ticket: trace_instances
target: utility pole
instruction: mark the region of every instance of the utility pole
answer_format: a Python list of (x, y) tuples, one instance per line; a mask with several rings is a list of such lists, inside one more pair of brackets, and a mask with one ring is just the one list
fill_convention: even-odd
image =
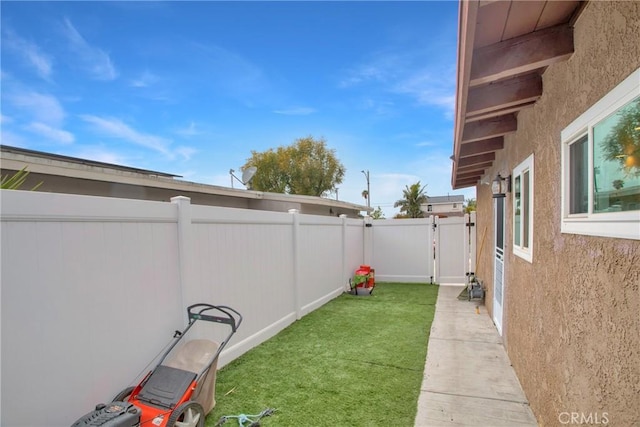
[(370, 179), (369, 170), (362, 170), (361, 172), (365, 175), (367, 183), (367, 207), (370, 208), (370, 201), (371, 197), (370, 190)]

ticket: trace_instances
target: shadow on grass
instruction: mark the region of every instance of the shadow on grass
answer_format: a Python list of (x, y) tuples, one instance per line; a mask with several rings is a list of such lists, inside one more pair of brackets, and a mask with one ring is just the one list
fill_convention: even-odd
[[(217, 405), (207, 419), (207, 426), (215, 426), (223, 415), (256, 414), (267, 408), (277, 408), (274, 414), (261, 420), (261, 426), (413, 426), (426, 355), (429, 333), (434, 314), (438, 285), (398, 283), (378, 283), (372, 296), (356, 296), (344, 294), (286, 328), (277, 335), (224, 367), (218, 374), (216, 390)], [(226, 421), (225, 426), (238, 426), (237, 419)]]

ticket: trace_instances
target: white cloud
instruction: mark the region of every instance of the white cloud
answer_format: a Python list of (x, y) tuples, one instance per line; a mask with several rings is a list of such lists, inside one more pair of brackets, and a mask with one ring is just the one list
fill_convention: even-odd
[(0, 139), (3, 145), (11, 146), (16, 147), (26, 147), (27, 143), (22, 136), (6, 130), (4, 128), (0, 130)]
[(130, 85), (137, 88), (145, 88), (153, 85), (159, 81), (159, 77), (155, 75), (148, 71), (144, 71), (142, 74), (135, 79), (131, 80)]
[(101, 49), (90, 45), (77, 30), (68, 18), (64, 19), (64, 32), (70, 44), (70, 48), (77, 54), (77, 59), (81, 62), (83, 67), (96, 79), (101, 80), (114, 80), (117, 76), (117, 72), (108, 54)]
[(201, 131), (197, 129), (197, 126), (195, 122), (191, 121), (187, 127), (181, 128), (176, 130), (175, 133), (181, 136), (186, 137), (190, 137), (195, 136), (201, 134)]
[(309, 115), (315, 113), (317, 110), (313, 108), (309, 107), (292, 107), (287, 109), (279, 110), (274, 110), (273, 112), (277, 114), (286, 115)]
[(339, 82), (339, 87), (344, 88), (355, 86), (371, 81), (380, 82), (387, 81), (389, 70), (384, 61), (376, 61), (376, 63), (363, 64), (348, 71), (346, 77)]
[(58, 100), (53, 96), (30, 91), (15, 93), (7, 97), (14, 106), (26, 111), (31, 114), (35, 121), (44, 123), (54, 127), (59, 127), (62, 123), (66, 115), (62, 106)]
[(387, 100), (381, 100), (370, 98), (364, 98), (360, 104), (363, 109), (374, 112), (377, 116), (389, 116), (394, 114), (395, 110), (395, 106), (394, 102)]
[(263, 94), (270, 89), (270, 85), (262, 69), (256, 64), (237, 53), (216, 45), (198, 43), (193, 43), (194, 54), (189, 53), (189, 58), (185, 60), (187, 64), (193, 63), (193, 58), (197, 58), (197, 64), (193, 64), (206, 72), (208, 79), (207, 84), (213, 83), (220, 89), (237, 97), (251, 103), (255, 102), (255, 95), (259, 93)]
[(422, 141), (417, 143), (416, 142), (416, 147), (435, 147), (439, 145), (438, 143), (431, 141)]
[(42, 136), (48, 139), (65, 144), (70, 144), (74, 142), (74, 136), (70, 132), (60, 129), (54, 128), (46, 124), (38, 122), (31, 122), (27, 127), (28, 130), (32, 132)]
[[(337, 85), (343, 89), (375, 83), (374, 89), (384, 92), (408, 96), (417, 101), (419, 105), (440, 107), (444, 109), (447, 117), (452, 119), (455, 99), (455, 70), (443, 69), (442, 62), (438, 62), (426, 52), (420, 51), (390, 51), (379, 51), (367, 61), (348, 70), (345, 77)], [(370, 96), (375, 95), (372, 90)]]
[(455, 106), (455, 83), (452, 77), (444, 77), (438, 73), (438, 77), (433, 77), (428, 69), (419, 70), (399, 81), (390, 89), (395, 92), (408, 95), (414, 98), (422, 105), (431, 105), (443, 108), (449, 118), (453, 118), (453, 113)]
[(137, 145), (157, 151), (171, 158), (173, 156), (169, 149), (170, 141), (164, 138), (157, 136), (140, 132), (134, 129), (120, 120), (115, 118), (104, 118), (92, 115), (81, 115), (80, 117), (85, 121), (93, 125), (95, 130), (111, 137), (119, 138)]
[(181, 146), (176, 148), (175, 152), (181, 156), (182, 156), (184, 160), (190, 160), (193, 155), (198, 151), (194, 148), (190, 147)]
[(35, 44), (18, 36), (13, 30), (5, 30), (5, 36), (3, 40), (3, 45), (19, 54), (35, 71), (40, 77), (46, 80), (49, 80), (52, 72), (52, 61), (50, 56), (43, 53), (37, 44)]

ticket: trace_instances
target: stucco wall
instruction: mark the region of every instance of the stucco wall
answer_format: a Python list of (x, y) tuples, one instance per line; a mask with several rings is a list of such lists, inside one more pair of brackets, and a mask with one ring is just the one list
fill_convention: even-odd
[[(640, 66), (640, 2), (593, 2), (588, 4), (576, 22), (574, 33), (575, 53), (568, 61), (550, 66), (543, 75), (544, 96), (531, 108), (519, 113), (517, 133), (505, 137), (505, 149), (500, 152), (489, 175), (510, 171), (533, 152), (534, 156), (534, 199), (533, 264), (512, 254), (512, 197), (506, 199), (504, 336), (505, 346), (540, 425), (564, 425), (568, 419), (564, 413), (576, 412), (596, 423), (620, 426), (640, 425), (640, 241), (566, 234), (560, 233), (560, 132), (570, 123)], [(492, 311), (493, 255), (493, 204), (489, 187), (481, 184), (478, 188), (478, 242), (487, 227), (486, 239), (477, 273), (490, 286), (486, 304)]]

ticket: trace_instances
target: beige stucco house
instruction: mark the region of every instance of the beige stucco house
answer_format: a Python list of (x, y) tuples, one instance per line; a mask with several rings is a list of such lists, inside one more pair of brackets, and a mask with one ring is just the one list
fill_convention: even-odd
[(478, 239), (487, 239), (475, 271), (487, 288), (486, 304), (540, 426), (564, 425), (577, 420), (583, 424), (640, 425), (640, 1), (476, 1), (460, 2), (458, 64), (452, 185), (454, 189), (476, 186)]
[(30, 188), (42, 181), (38, 191), (160, 201), (168, 201), (173, 197), (179, 195), (189, 197), (192, 204), (285, 212), (293, 208), (305, 214), (332, 216), (346, 215), (355, 218), (372, 210), (366, 206), (320, 197), (281, 194), (225, 187), (198, 183), (181, 180), (177, 175), (43, 152), (4, 145), (0, 145), (1, 175), (9, 175), (25, 167), (30, 172), (24, 188)]

